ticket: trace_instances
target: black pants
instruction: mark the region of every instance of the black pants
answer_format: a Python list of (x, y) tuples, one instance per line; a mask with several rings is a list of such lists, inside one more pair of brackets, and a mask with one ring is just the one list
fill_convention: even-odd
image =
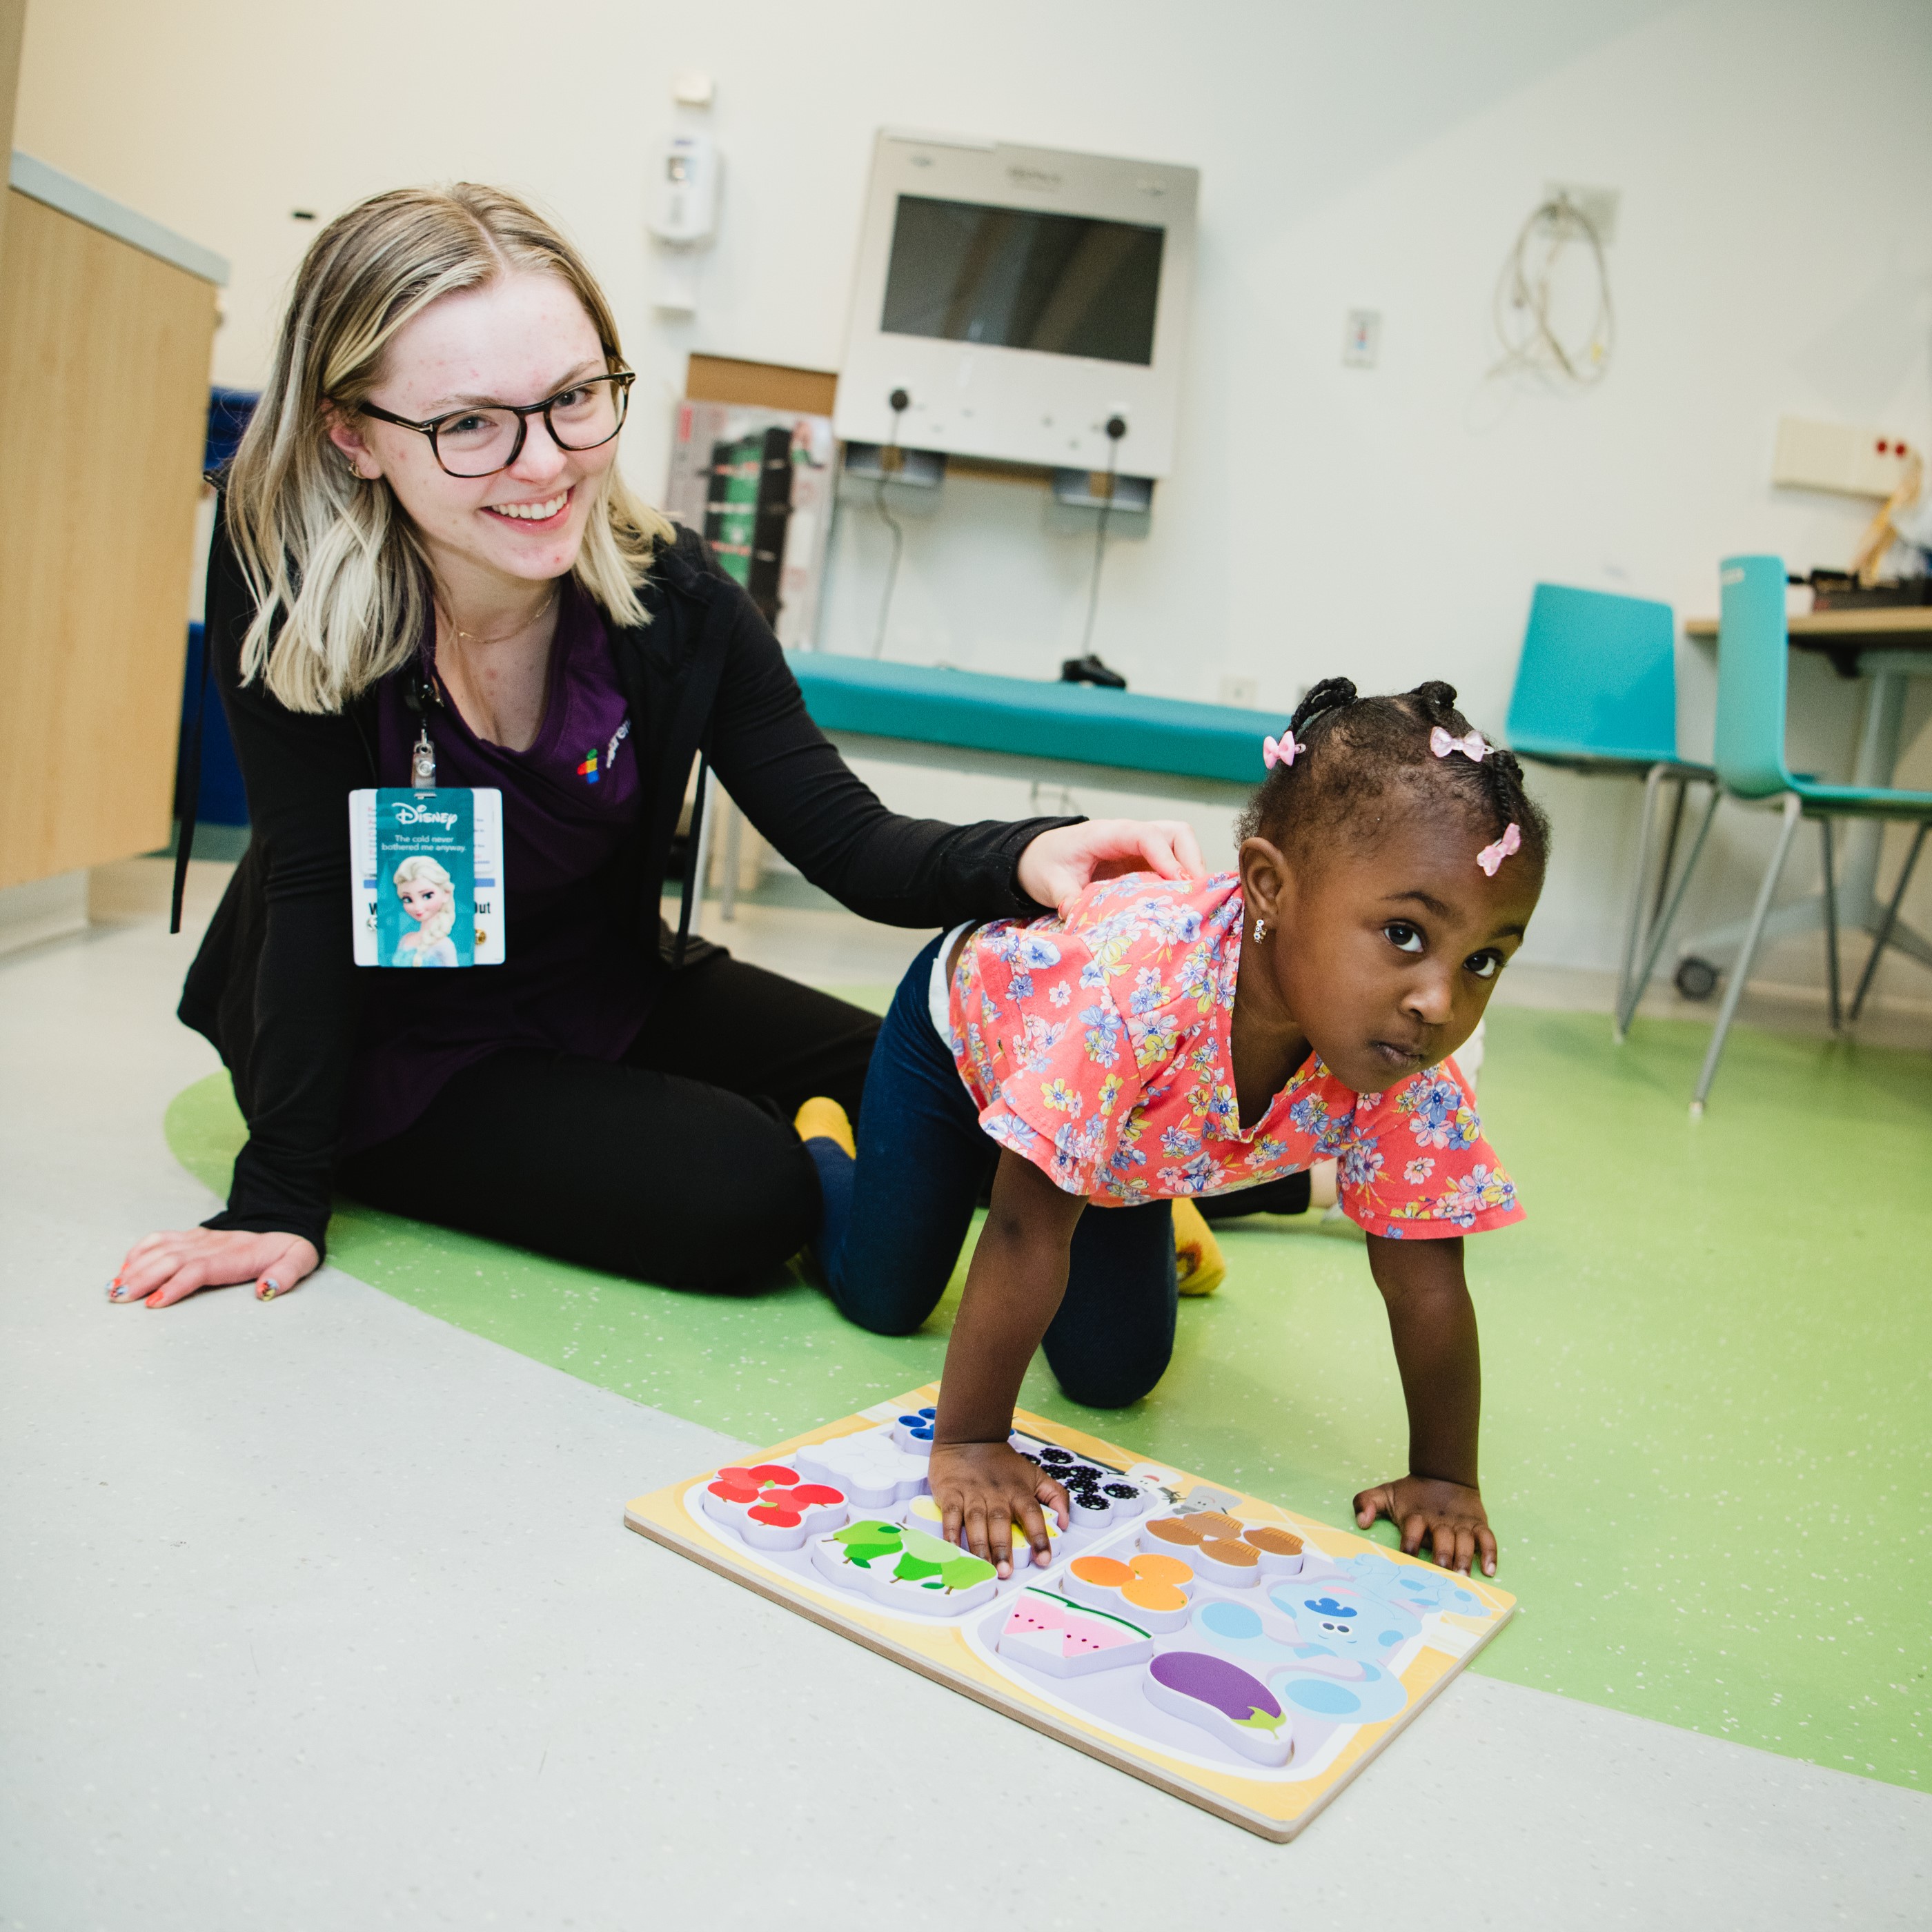
[[(940, 940), (935, 938), (908, 968), (872, 1054), (855, 1162), (828, 1139), (807, 1144), (818, 1168), (825, 1210), (814, 1252), (840, 1311), (861, 1326), (886, 1335), (913, 1333), (936, 1306), (956, 1264), (976, 1204), (998, 1162), (1000, 1149), (980, 1126), (978, 1108), (929, 1018), (927, 987)], [(1064, 1394), (1085, 1406), (1115, 1408), (1140, 1400), (1158, 1382), (1172, 1356), (1176, 1326), (1176, 1258), (1168, 1201), (1129, 1207), (1088, 1207), (1072, 1236), (1065, 1294), (1044, 1335), (1043, 1352)]]
[(766, 1282), (816, 1230), (821, 1208), (817, 1173), (790, 1124), (798, 1106), (814, 1094), (837, 1099), (856, 1121), (878, 1019), (843, 1001), (719, 954), (673, 980), (622, 1062), (616, 1064), (529, 1048), (507, 1048), (455, 1076), (410, 1129), (342, 1162), (338, 1179), (344, 1191), (374, 1206), (537, 1250), (580, 1264), (674, 1286), (730, 1290)]

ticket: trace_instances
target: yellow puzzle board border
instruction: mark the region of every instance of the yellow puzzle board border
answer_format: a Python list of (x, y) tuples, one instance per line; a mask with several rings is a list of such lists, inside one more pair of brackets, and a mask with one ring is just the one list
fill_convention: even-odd
[[(624, 1511), (626, 1526), (835, 1631), (1042, 1732), (1276, 1843), (1291, 1839), (1422, 1709), (1509, 1619), (1516, 1599), (1475, 1576), (1457, 1579), (1490, 1606), (1487, 1618), (1448, 1613), (1445, 1620), (1472, 1634), (1470, 1648), (1456, 1658), (1425, 1644), (1400, 1676), (1410, 1696), (1396, 1717), (1361, 1727), (1320, 1774), (1299, 1783), (1258, 1779), (1187, 1762), (1150, 1746), (1133, 1743), (1042, 1699), (993, 1670), (973, 1652), (958, 1625), (919, 1626), (878, 1612), (844, 1594), (750, 1564), (736, 1546), (710, 1532), (686, 1506), (687, 1492), (713, 1474), (712, 1471), (631, 1501)], [(1394, 1562), (1433, 1568), (1351, 1530), (1341, 1530), (1204, 1479), (1177, 1472), (1181, 1497), (1204, 1485), (1237, 1499), (1243, 1516), (1312, 1534), (1336, 1556), (1372, 1550)], [(1064, 1425), (1016, 1410), (1015, 1429), (1123, 1468), (1150, 1460)], [(878, 1426), (877, 1413), (846, 1417), (747, 1456), (746, 1462), (773, 1460), (802, 1448)], [(898, 1412), (937, 1402), (938, 1384), (928, 1384), (876, 1408)]]

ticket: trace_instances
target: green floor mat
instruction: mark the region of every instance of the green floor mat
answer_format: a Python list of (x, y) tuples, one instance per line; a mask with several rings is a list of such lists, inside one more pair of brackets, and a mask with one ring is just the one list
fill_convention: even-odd
[[(1530, 1218), (1469, 1245), (1486, 1356), (1485, 1490), (1522, 1616), (1474, 1666), (1498, 1676), (1918, 1789), (1932, 1784), (1927, 1603), (1932, 1578), (1932, 1072), (1922, 1057), (1737, 1030), (1707, 1118), (1691, 1123), (1686, 1106), (1708, 1029), (1687, 1022), (1641, 1022), (1621, 1050), (1600, 1016), (1510, 1010), (1492, 1013), (1483, 1095), (1486, 1129), (1518, 1180)], [(333, 1222), (332, 1259), (410, 1304), (593, 1382), (758, 1444), (775, 1440), (937, 1375), (959, 1283), (921, 1334), (893, 1340), (855, 1330), (802, 1285), (741, 1299), (664, 1291), (367, 1210), (346, 1209)], [(1154, 1396), (1132, 1411), (1101, 1416), (1066, 1402), (1036, 1365), (1024, 1404), (1334, 1522), (1345, 1520), (1354, 1490), (1402, 1468), (1403, 1415), (1384, 1323), (1358, 1237), (1305, 1219), (1224, 1230), (1229, 1276), (1218, 1295), (1183, 1304), (1174, 1364)], [(178, 1096), (166, 1124), (177, 1157), (221, 1191), (242, 1129), (220, 1076)]]

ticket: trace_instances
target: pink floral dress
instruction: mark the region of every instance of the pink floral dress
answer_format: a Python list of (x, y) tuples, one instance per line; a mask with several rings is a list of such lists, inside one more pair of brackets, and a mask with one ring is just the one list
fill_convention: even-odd
[(1244, 902), (1232, 873), (1175, 882), (1143, 874), (1096, 884), (1031, 924), (1002, 920), (976, 929), (962, 950), (949, 990), (950, 1046), (988, 1135), (1039, 1166), (1062, 1189), (1106, 1207), (1228, 1192), (1336, 1158), (1342, 1209), (1367, 1232), (1390, 1238), (1442, 1237), (1497, 1227), (1522, 1218), (1513, 1182), (1498, 1166), (1453, 1060), (1408, 1076), (1384, 1092), (1358, 1094), (1345, 1088), (1317, 1058), (1304, 1063), (1252, 1127), (1241, 1128), (1229, 1048), (1242, 934)]

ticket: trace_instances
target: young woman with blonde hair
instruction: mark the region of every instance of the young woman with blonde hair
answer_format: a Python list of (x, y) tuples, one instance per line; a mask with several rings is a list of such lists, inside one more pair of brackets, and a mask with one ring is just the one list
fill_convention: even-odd
[[(789, 1122), (807, 1096), (830, 1094), (856, 1111), (877, 1022), (860, 1010), (666, 932), (658, 907), (687, 780), (700, 752), (755, 826), (808, 877), (866, 917), (928, 928), (1040, 911), (1110, 872), (1200, 869), (1184, 825), (1047, 820), (953, 827), (889, 813), (814, 727), (770, 630), (694, 534), (676, 530), (628, 489), (614, 462), (630, 385), (614, 316), (590, 269), (554, 226), (509, 194), (463, 184), (381, 194), (344, 213), (317, 236), (298, 272), (266, 387), (225, 484), (208, 572), (208, 648), (249, 794), (252, 840), (190, 973), (180, 1013), (220, 1050), (249, 1127), (226, 1210), (199, 1229), (150, 1234), (124, 1260), (110, 1294), (165, 1306), (205, 1286), (248, 1282), (269, 1299), (318, 1266), (334, 1183), (378, 1204), (670, 1284), (728, 1288), (765, 1276), (801, 1247), (820, 1212), (816, 1172)], [(507, 962), (452, 974), (357, 970), (351, 956), (346, 794), (410, 783), (420, 748), (442, 784), (502, 790)]]

